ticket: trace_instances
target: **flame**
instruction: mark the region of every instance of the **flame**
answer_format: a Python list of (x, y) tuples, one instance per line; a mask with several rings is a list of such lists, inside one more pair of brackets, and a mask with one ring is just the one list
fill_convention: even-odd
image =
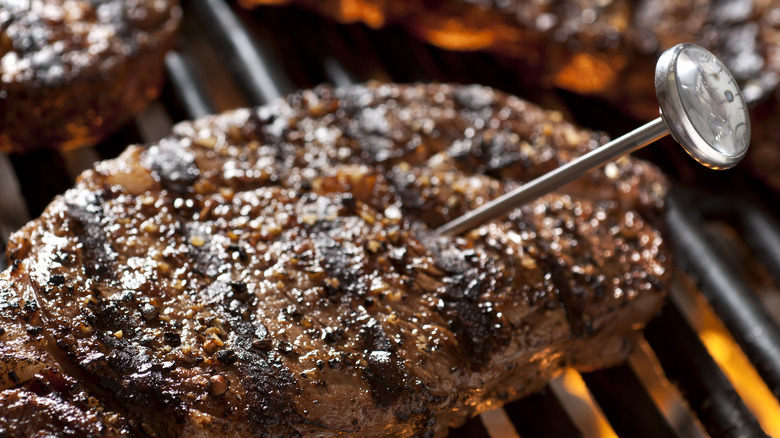
[(360, 0), (342, 0), (339, 5), (339, 12), (340, 20), (348, 23), (360, 21), (373, 28), (381, 28), (385, 23), (384, 7), (381, 2)]
[(581, 53), (573, 54), (566, 64), (558, 71), (554, 81), (556, 86), (573, 91), (587, 94), (600, 92), (614, 85), (617, 81), (619, 73), (627, 63), (624, 57), (591, 53), (589, 54)]
[(445, 20), (437, 21), (435, 26), (431, 26), (420, 30), (424, 39), (439, 47), (450, 50), (479, 50), (490, 46), (495, 41), (495, 35), (492, 29), (469, 27), (464, 25), (463, 21), (458, 19), (447, 19)]
[(590, 393), (581, 375), (575, 370), (567, 369), (562, 376), (550, 382), (551, 387), (572, 420), (583, 433), (584, 437), (618, 438), (614, 431)]

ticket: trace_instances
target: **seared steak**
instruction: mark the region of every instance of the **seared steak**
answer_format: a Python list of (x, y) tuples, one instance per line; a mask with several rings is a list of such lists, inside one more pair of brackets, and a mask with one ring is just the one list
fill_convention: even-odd
[(95, 435), (212, 436), (440, 436), (472, 415), (535, 391), (565, 366), (587, 370), (623, 361), (643, 324), (661, 307), (669, 281), (670, 260), (662, 233), (666, 181), (654, 166), (627, 157), (554, 194), (550, 194), (500, 219), (454, 239), (433, 234), (432, 228), (606, 141), (604, 136), (575, 127), (520, 99), (478, 86), (372, 84), (337, 90), (326, 87), (303, 91), (258, 109), (243, 109), (176, 126), (173, 135), (149, 147), (131, 147), (117, 159), (97, 164), (37, 219), (12, 236), (8, 251), (11, 267), (0, 276), (4, 335), (0, 336), (3, 391), (0, 406), (9, 409), (0, 426), (15, 437), (35, 426), (21, 410), (43, 412), (38, 418), (59, 418), (46, 427)]
[(171, 47), (181, 14), (177, 0), (0, 0), (0, 151), (26, 151), (43, 148), (70, 148), (94, 144), (106, 136), (157, 96), (162, 83), (164, 54)]

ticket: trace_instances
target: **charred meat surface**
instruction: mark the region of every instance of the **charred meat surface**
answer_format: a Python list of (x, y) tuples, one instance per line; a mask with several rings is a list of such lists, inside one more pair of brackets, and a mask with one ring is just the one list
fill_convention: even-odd
[[(25, 396), (48, 415), (75, 409), (73, 430), (98, 431), (96, 435), (209, 436), (357, 436), (442, 436), (474, 414), (533, 392), (565, 366), (587, 370), (623, 361), (643, 324), (661, 307), (670, 278), (670, 259), (662, 231), (667, 181), (653, 165), (625, 157), (569, 186), (455, 239), (435, 235), (431, 229), (606, 141), (603, 135), (580, 129), (520, 99), (480, 86), (370, 84), (342, 89), (324, 87), (300, 92), (258, 109), (243, 109), (175, 126), (173, 135), (147, 148), (135, 147), (81, 175), (76, 187), (54, 201), (40, 217), (12, 236), (8, 251), (11, 267), (0, 276), (4, 333), (0, 338), (3, 393), (0, 404), (16, 407)], [(2, 424), (12, 435), (28, 426), (10, 415)]]
[(181, 11), (177, 0), (0, 0), (0, 151), (22, 152), (35, 149), (70, 148), (94, 144), (109, 134), (158, 95), (162, 83), (164, 54), (171, 47), (180, 19)]

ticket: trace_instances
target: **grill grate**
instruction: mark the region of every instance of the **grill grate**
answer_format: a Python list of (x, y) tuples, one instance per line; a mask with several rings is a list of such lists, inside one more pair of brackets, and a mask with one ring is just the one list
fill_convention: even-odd
[[(769, 314), (756, 298), (749, 288), (712, 246), (703, 232), (697, 212), (688, 208), (691, 203), (686, 201), (685, 196), (680, 195), (681, 190), (677, 190), (670, 198), (669, 220), (671, 235), (679, 250), (685, 268), (695, 274), (702, 287), (702, 291), (754, 365), (776, 397), (780, 396), (780, 329), (773, 322)], [(767, 238), (772, 237), (771, 228), (763, 230)], [(740, 203), (731, 203), (732, 209), (740, 207)], [(749, 212), (747, 217), (754, 217), (758, 210), (752, 210), (752, 216)]]
[(755, 437), (766, 436), (758, 423), (705, 348), (694, 331), (690, 328), (681, 312), (673, 305), (667, 304), (659, 317), (652, 321), (645, 330), (645, 336), (663, 366), (666, 375), (680, 390), (704, 427), (711, 436), (734, 437)]
[[(650, 157), (683, 182), (670, 199), (669, 226), (683, 271), (676, 280), (671, 297), (660, 316), (649, 324), (641, 347), (626, 365), (583, 374), (579, 388), (567, 384), (570, 374), (555, 380), (540, 392), (505, 406), (503, 410), (482, 416), (451, 432), (451, 437), (570, 437), (608, 435), (639, 437), (694, 436), (764, 436), (778, 424), (766, 421), (767, 413), (757, 415), (755, 404), (743, 400), (706, 345), (694, 322), (698, 311), (690, 297), (705, 297), (769, 390), (772, 410), (780, 396), (780, 329), (751, 285), (707, 237), (703, 224), (721, 220), (737, 231), (746, 246), (775, 278), (768, 294), (780, 297), (780, 226), (770, 204), (762, 205), (760, 200), (705, 194), (695, 181), (710, 181), (711, 176), (698, 177), (676, 148), (665, 147)], [(400, 82), (426, 80), (482, 83), (534, 100), (547, 107), (564, 108), (564, 101), (583, 125), (623, 133), (630, 124), (605, 107), (602, 113), (616, 116), (592, 119), (594, 103), (564, 94), (548, 95), (522, 88), (510, 70), (502, 68), (499, 61), (479, 53), (450, 53), (416, 41), (397, 29), (374, 31), (360, 25), (333, 25), (307, 13), (273, 8), (250, 12), (231, 7), (225, 0), (190, 0), (185, 3), (185, 23), (178, 51), (167, 55), (168, 83), (161, 99), (108, 140), (96, 147), (66, 152), (37, 152), (22, 156), (0, 156), (0, 250), (4, 249), (9, 232), (40, 213), (54, 196), (70, 187), (76, 175), (97, 159), (117, 156), (128, 144), (153, 141), (167, 133), (170, 123), (240, 106), (259, 105), (294, 90), (326, 82), (343, 85), (370, 79)], [(738, 171), (725, 174), (732, 193), (755, 190), (741, 182), (745, 177)], [(606, 118), (614, 121), (610, 127), (600, 125)], [(780, 412), (769, 412), (769, 417), (780, 418)], [(7, 263), (0, 257), (0, 269)]]

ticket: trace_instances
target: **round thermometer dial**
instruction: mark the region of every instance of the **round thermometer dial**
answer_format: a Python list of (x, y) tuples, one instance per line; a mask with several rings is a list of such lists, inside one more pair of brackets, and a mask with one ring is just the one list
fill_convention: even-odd
[(735, 80), (725, 65), (708, 51), (694, 44), (681, 44), (665, 52), (658, 61), (655, 80), (661, 114), (672, 135), (692, 157), (706, 166), (716, 169), (729, 168), (738, 163), (747, 151), (750, 139), (750, 123), (744, 98)]

